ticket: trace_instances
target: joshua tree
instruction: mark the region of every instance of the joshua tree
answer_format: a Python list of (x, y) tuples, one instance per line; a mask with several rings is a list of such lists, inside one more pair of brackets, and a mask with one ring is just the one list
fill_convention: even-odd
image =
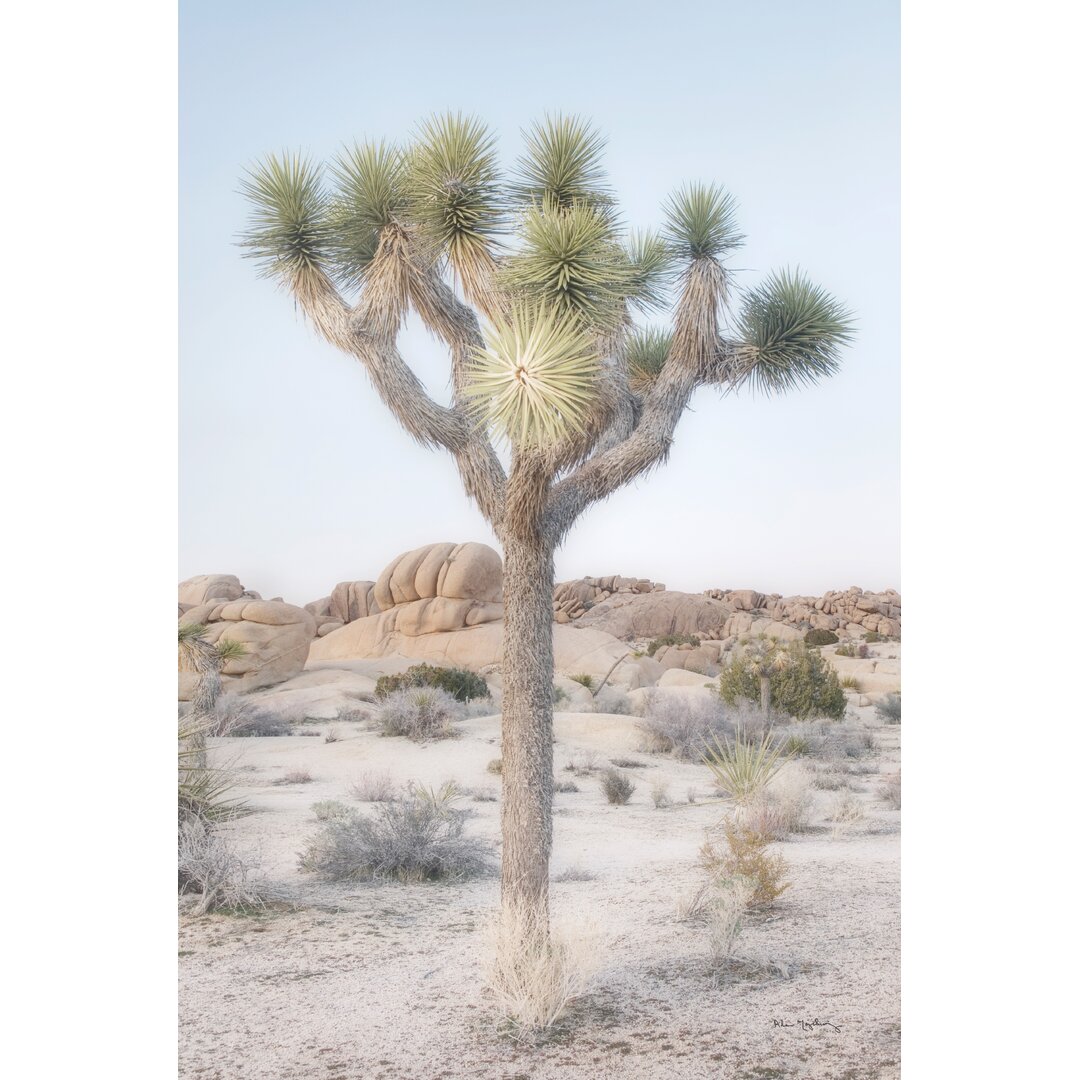
[(760, 680), (760, 707), (767, 723), (769, 719), (771, 706), (771, 678), (785, 671), (792, 665), (793, 659), (790, 651), (775, 641), (768, 641), (762, 638), (749, 644), (743, 654), (743, 660), (748, 671)]
[[(798, 271), (780, 271), (744, 294), (738, 312), (732, 312), (733, 281), (724, 259), (741, 245), (733, 198), (717, 186), (689, 183), (670, 196), (660, 232), (627, 233), (601, 167), (603, 138), (578, 118), (549, 118), (525, 132), (525, 153), (508, 179), (499, 170), (493, 136), (475, 119), (446, 115), (429, 119), (401, 147), (379, 142), (353, 145), (324, 167), (295, 154), (266, 157), (241, 183), (254, 211), (242, 242), (266, 274), (284, 285), (321, 337), (362, 362), (383, 402), (411, 437), (452, 454), (464, 485), (500, 541), (504, 555), (502, 886), (503, 914), (546, 929), (551, 838), (553, 673), (552, 602), (555, 552), (583, 511), (665, 460), (680, 417), (698, 387), (783, 392), (832, 374), (851, 331), (848, 312)], [(451, 404), (434, 401), (397, 349), (399, 331), (411, 311), (449, 351)], [(635, 328), (634, 314), (657, 315), (671, 308), (671, 330)]]
[(193, 671), (197, 676), (188, 714), (183, 727), (187, 734), (184, 738), (195, 757), (198, 767), (206, 769), (206, 735), (221, 692), (221, 670), (228, 662), (246, 654), (246, 646), (241, 642), (223, 638), (212, 644), (204, 639), (206, 626), (193, 623), (181, 623), (178, 627), (178, 662), (181, 669)]

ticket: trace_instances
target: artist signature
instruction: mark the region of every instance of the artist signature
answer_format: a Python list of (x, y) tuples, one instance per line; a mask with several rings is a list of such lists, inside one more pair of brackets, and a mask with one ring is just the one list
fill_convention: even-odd
[(829, 1021), (818, 1018), (808, 1019), (801, 1018), (796, 1020), (782, 1019), (772, 1019), (773, 1028), (797, 1028), (803, 1031), (808, 1031), (820, 1028), (826, 1028), (838, 1033), (842, 1030), (839, 1026)]

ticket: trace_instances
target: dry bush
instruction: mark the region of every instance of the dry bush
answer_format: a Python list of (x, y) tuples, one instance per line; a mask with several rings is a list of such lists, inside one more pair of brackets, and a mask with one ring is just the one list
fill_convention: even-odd
[(875, 711), (877, 716), (886, 724), (901, 724), (901, 693), (888, 693), (876, 706)]
[(336, 818), (344, 817), (353, 812), (352, 808), (337, 800), (323, 800), (312, 804), (311, 808), (317, 820), (324, 821)]
[(701, 849), (701, 863), (714, 883), (723, 883), (739, 876), (753, 884), (753, 891), (747, 906), (752, 908), (766, 906), (775, 901), (791, 884), (780, 880), (787, 871), (787, 863), (780, 854), (768, 855), (766, 850), (770, 842), (769, 837), (750, 832), (731, 820), (723, 822), (724, 841), (721, 846), (709, 840)]
[(594, 880), (596, 876), (593, 872), (579, 865), (574, 865), (564, 869), (551, 877), (551, 882), (577, 882)]
[(180, 893), (200, 895), (190, 914), (201, 915), (213, 910), (248, 911), (266, 906), (265, 889), (249, 880), (249, 870), (232, 845), (210, 826), (196, 818), (189, 818), (180, 824), (178, 830), (178, 872)]
[(292, 733), (292, 724), (289, 716), (268, 711), (249, 701), (240, 700), (235, 694), (223, 694), (216, 703), (207, 726), (207, 734), (214, 737), (276, 737), (287, 736)]
[(638, 760), (619, 756), (621, 757), (610, 757), (609, 761), (611, 765), (620, 768), (647, 768), (646, 763)]
[(355, 811), (345, 817), (328, 820), (308, 842), (299, 862), (301, 869), (316, 873), (327, 880), (394, 880), (410, 883), (432, 880), (460, 880), (485, 874), (492, 868), (490, 843), (464, 833), (466, 813), (453, 805), (459, 794), (448, 784), (438, 793), (410, 785), (401, 801), (381, 803), (370, 817)]
[(834, 824), (834, 834), (849, 831), (864, 820), (865, 813), (862, 803), (853, 792), (848, 791), (836, 797), (827, 820)]
[(793, 833), (803, 832), (807, 829), (813, 804), (810, 775), (800, 764), (788, 762), (759, 795), (736, 809), (735, 819), (746, 831), (766, 836), (773, 840), (781, 840)]
[(711, 960), (715, 966), (724, 966), (731, 960), (735, 941), (742, 928), (744, 918), (756, 891), (754, 883), (742, 877), (733, 877), (714, 889), (704, 906), (708, 935), (708, 941)]
[(342, 735), (339, 729), (332, 727), (325, 732), (323, 738), (325, 743), (335, 743), (342, 740)]
[(820, 790), (837, 791), (846, 789), (850, 790), (854, 786), (848, 774), (837, 765), (829, 764), (815, 771), (810, 779), (813, 787)]
[(495, 775), (501, 775), (503, 768), (503, 762), (501, 757), (489, 761), (486, 767), (486, 771)]
[(631, 715), (633, 711), (631, 699), (625, 691), (617, 687), (606, 685), (594, 696), (593, 705), (593, 711), (599, 713), (621, 715)]
[(555, 781), (553, 789), (555, 793), (576, 793), (580, 791), (579, 787), (572, 781)]
[(901, 773), (899, 769), (895, 773), (891, 773), (886, 777), (881, 793), (882, 798), (892, 809), (901, 810)]
[(350, 782), (347, 788), (347, 792), (351, 798), (361, 802), (385, 802), (394, 801), (398, 795), (397, 785), (389, 773), (385, 772), (378, 773), (365, 773), (358, 776)]
[(669, 784), (665, 781), (655, 781), (650, 784), (650, 794), (655, 808), (659, 809), (671, 807), (672, 803), (669, 793)]
[(490, 692), (488, 696), (470, 700), (464, 703), (464, 714), (466, 718), (493, 716), (500, 713), (500, 703)]
[(843, 689), (855, 692), (861, 692), (861, 684), (856, 676), (845, 676), (840, 679), (840, 685)]
[(693, 787), (687, 787), (687, 802), (690, 804), (695, 804), (697, 799), (697, 790)]
[(406, 688), (392, 692), (381, 701), (375, 718), (383, 736), (403, 736), (419, 742), (455, 737), (456, 733), (451, 724), (464, 718), (464, 708), (450, 693), (435, 687), (418, 686)]
[(678, 760), (699, 761), (709, 739), (734, 735), (735, 728), (730, 716), (732, 710), (726, 709), (719, 700), (692, 699), (652, 689), (645, 697), (644, 715), (637, 725), (641, 734), (641, 750), (652, 753), (669, 753)]
[(605, 770), (601, 778), (601, 786), (609, 804), (616, 805), (625, 805), (629, 800), (632, 794), (636, 790), (636, 786), (626, 774), (615, 768), (610, 768)]
[(313, 777), (307, 769), (299, 768), (288, 771), (281, 777), (274, 780), (273, 782), (276, 786), (306, 784), (313, 782)]
[(591, 926), (553, 928), (550, 935), (532, 913), (520, 910), (503, 913), (491, 923), (486, 976), (500, 1015), (506, 1019), (520, 1038), (528, 1040), (548, 1029), (559, 1020), (571, 1002), (585, 993), (600, 963), (601, 953), (598, 935)]
[(582, 673), (577, 674), (572, 674), (567, 676), (569, 680), (578, 684), (591, 691), (593, 690), (594, 680), (592, 674)]
[(571, 755), (564, 769), (578, 776), (590, 775), (598, 769), (599, 756), (596, 751), (591, 749), (576, 752)]

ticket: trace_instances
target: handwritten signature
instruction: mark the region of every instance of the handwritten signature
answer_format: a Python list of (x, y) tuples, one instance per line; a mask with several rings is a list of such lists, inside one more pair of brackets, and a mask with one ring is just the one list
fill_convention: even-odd
[(842, 1030), (839, 1026), (829, 1021), (818, 1018), (808, 1019), (801, 1018), (796, 1020), (782, 1019), (772, 1019), (773, 1028), (797, 1028), (803, 1031), (809, 1031), (818, 1028), (826, 1028), (838, 1033)]

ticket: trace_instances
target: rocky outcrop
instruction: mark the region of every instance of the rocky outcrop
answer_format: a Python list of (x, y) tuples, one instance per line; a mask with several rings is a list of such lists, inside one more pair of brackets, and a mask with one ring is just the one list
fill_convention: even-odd
[(665, 585), (645, 579), (623, 577), (619, 574), (600, 578), (587, 577), (556, 584), (553, 596), (554, 621), (565, 624), (579, 618), (597, 604), (617, 594), (641, 595), (665, 591)]
[(879, 593), (864, 592), (861, 588), (853, 587), (846, 590), (826, 592), (822, 597), (765, 595), (749, 590), (709, 589), (704, 595), (730, 605), (735, 613), (723, 636), (754, 634), (760, 632), (753, 628), (757, 623), (774, 622), (804, 631), (815, 627), (857, 636), (868, 631), (896, 638), (901, 635), (901, 598), (899, 593), (892, 589)]
[(731, 614), (731, 609), (726, 603), (698, 594), (662, 591), (644, 594), (619, 593), (599, 602), (576, 619), (574, 625), (583, 628), (599, 629), (625, 641), (645, 641), (672, 634), (693, 635), (703, 638), (720, 638), (725, 624)]
[(235, 575), (215, 574), (217, 575), (198, 575), (179, 583), (178, 590), (178, 601), (182, 612), (215, 600), (222, 601), (248, 598), (257, 600), (261, 599), (258, 593), (246, 589)]
[[(227, 691), (242, 692), (279, 683), (303, 671), (316, 630), (315, 616), (304, 609), (278, 601), (254, 600), (243, 598), (233, 600), (213, 599), (203, 604), (189, 608), (181, 617), (181, 622), (203, 624), (206, 628), (204, 639), (214, 644), (223, 637), (242, 643), (246, 648), (244, 655), (228, 662), (222, 670), (222, 688)], [(180, 699), (189, 699), (194, 676), (182, 671), (180, 681)]]

